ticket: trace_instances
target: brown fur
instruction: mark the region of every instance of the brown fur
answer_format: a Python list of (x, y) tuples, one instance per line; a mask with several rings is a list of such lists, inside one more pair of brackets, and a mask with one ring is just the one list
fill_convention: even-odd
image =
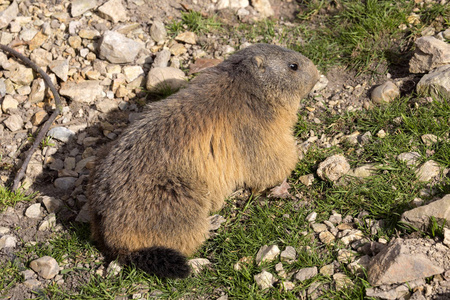
[[(92, 236), (112, 255), (123, 255), (151, 247), (158, 246), (174, 249), (187, 256), (192, 254), (202, 243), (208, 235), (208, 215), (222, 207), (225, 198), (238, 188), (246, 187), (258, 191), (274, 186), (287, 177), (295, 167), (297, 158), (293, 128), (296, 121), (299, 102), (310, 90), (318, 79), (318, 72), (312, 63), (299, 53), (273, 45), (259, 44), (244, 49), (217, 66), (209, 69), (193, 80), (188, 87), (162, 101), (150, 104), (141, 118), (129, 126), (97, 167), (91, 178), (88, 195), (91, 212)], [(292, 70), (289, 64), (298, 64), (298, 70)]]

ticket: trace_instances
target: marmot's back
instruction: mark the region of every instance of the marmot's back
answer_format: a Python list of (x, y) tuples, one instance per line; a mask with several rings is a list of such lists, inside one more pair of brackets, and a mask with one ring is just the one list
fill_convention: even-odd
[[(129, 126), (115, 143), (106, 157), (99, 162), (89, 184), (89, 200), (91, 211), (93, 236), (114, 259), (118, 254), (126, 262), (142, 263), (142, 258), (153, 261), (140, 266), (148, 272), (167, 277), (182, 277), (189, 274), (182, 255), (191, 255), (204, 240), (208, 233), (207, 217), (210, 212), (220, 209), (226, 196), (238, 188), (247, 187), (258, 191), (275, 185), (288, 176), (295, 166), (297, 158), (293, 133), (299, 102), (318, 80), (317, 70), (310, 61), (298, 53), (276, 46), (261, 44), (248, 47), (217, 66), (206, 71), (193, 80), (188, 87), (160, 102), (151, 104), (141, 118)], [(160, 264), (170, 266), (161, 269)], [(176, 263), (169, 263), (173, 257)]]

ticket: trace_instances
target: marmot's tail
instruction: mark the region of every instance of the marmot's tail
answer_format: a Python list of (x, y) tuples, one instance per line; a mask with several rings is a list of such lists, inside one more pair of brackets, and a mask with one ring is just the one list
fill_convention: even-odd
[(185, 278), (190, 274), (190, 269), (185, 256), (176, 250), (164, 247), (150, 247), (130, 253), (126, 257), (126, 263), (134, 265), (147, 273), (166, 278)]

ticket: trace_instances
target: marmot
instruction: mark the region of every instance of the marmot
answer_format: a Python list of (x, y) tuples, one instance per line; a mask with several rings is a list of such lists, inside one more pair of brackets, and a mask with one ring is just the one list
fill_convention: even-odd
[(91, 176), (88, 188), (88, 196), (91, 214), (91, 228), (93, 238), (110, 258), (135, 265), (148, 273), (170, 278), (183, 278), (189, 275), (190, 270), (185, 257), (193, 254), (208, 236), (209, 224), (207, 218), (211, 212), (221, 209), (226, 197), (239, 188), (249, 188), (253, 191), (260, 191), (278, 184), (291, 174), (298, 160), (293, 128), (297, 120), (297, 113), (301, 99), (308, 93), (318, 80), (318, 71), (311, 61), (297, 52), (273, 45), (257, 44), (239, 51), (218, 65), (202, 72), (185, 88), (162, 101), (149, 104), (141, 118), (130, 125), (112, 145), (108, 154), (100, 161)]

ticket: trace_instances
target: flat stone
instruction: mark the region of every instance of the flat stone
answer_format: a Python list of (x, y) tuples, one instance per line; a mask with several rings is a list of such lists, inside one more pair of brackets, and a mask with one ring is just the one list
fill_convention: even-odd
[(6, 95), (3, 99), (1, 106), (3, 112), (6, 113), (11, 109), (17, 109), (19, 104), (19, 102), (10, 95)]
[(446, 224), (450, 224), (450, 195), (447, 195), (440, 199), (423, 206), (421, 206), (405, 212), (402, 215), (401, 220), (410, 224), (418, 228), (424, 229), (428, 227), (430, 217), (433, 217), (437, 219), (442, 221), (446, 220)]
[(308, 279), (312, 278), (318, 274), (318, 270), (317, 267), (314, 266), (314, 267), (305, 268), (301, 269), (296, 273), (295, 278), (295, 279), (300, 281), (304, 281)]
[(321, 242), (328, 245), (329, 244), (333, 243), (335, 240), (335, 236), (330, 232), (328, 231), (324, 231), (319, 233), (319, 238)]
[(138, 78), (140, 76), (146, 75), (144, 73), (144, 71), (141, 66), (124, 66), (123, 69), (123, 74), (125, 75), (127, 82), (131, 82)]
[(351, 243), (355, 241), (361, 240), (364, 236), (363, 232), (360, 230), (351, 230), (350, 233), (345, 236), (341, 238), (341, 240), (345, 245), (349, 245)]
[(262, 19), (270, 17), (274, 15), (274, 10), (273, 10), (269, 1), (270, 0), (252, 0), (252, 5), (255, 10), (260, 14), (260, 18)]
[(179, 34), (175, 37), (175, 40), (178, 41), (186, 43), (195, 45), (196, 43), (197, 36), (196, 35), (194, 32), (187, 31)]
[(129, 63), (134, 61), (137, 56), (139, 52), (143, 47), (143, 44), (140, 43), (128, 38), (121, 34), (117, 32), (111, 31), (106, 31), (103, 35), (99, 47), (99, 54), (100, 58), (104, 58), (113, 63)]
[(209, 230), (212, 231), (218, 230), (220, 228), (221, 224), (225, 222), (227, 220), (222, 216), (217, 214), (215, 215), (208, 217), (210, 224)]
[(203, 269), (209, 265), (211, 265), (211, 263), (208, 259), (202, 258), (197, 258), (195, 259), (191, 259), (188, 261), (188, 265), (191, 267), (194, 274), (199, 274)]
[(410, 61), (410, 65), (409, 69), (411, 73), (425, 73), (433, 69), (450, 63), (450, 45), (431, 36), (426, 36), (417, 39), (415, 43), (416, 49), (414, 55)]
[(79, 82), (70, 81), (63, 84), (60, 90), (60, 95), (68, 97), (75, 102), (90, 103), (94, 102), (95, 100), (103, 95), (103, 88), (100, 81), (94, 80), (88, 80)]
[(48, 213), (55, 213), (59, 211), (64, 205), (63, 201), (58, 198), (51, 197), (47, 196), (42, 196), (42, 202)]
[(351, 279), (344, 274), (342, 273), (337, 273), (333, 275), (333, 278), (335, 285), (337, 291), (341, 290), (345, 288), (349, 288), (353, 286), (354, 285)]
[(94, 8), (97, 6), (97, 0), (73, 0), (71, 6), (71, 13), (72, 17), (77, 17)]
[(68, 191), (74, 188), (75, 187), (75, 183), (77, 180), (77, 178), (73, 177), (63, 177), (55, 179), (54, 184), (54, 186), (58, 189)]
[(77, 34), (82, 38), (88, 39), (90, 40), (98, 38), (101, 35), (99, 31), (92, 29), (80, 29), (79, 33)]
[(163, 68), (154, 68), (150, 70), (147, 76), (147, 81), (146, 85), (147, 89), (152, 90), (156, 88), (169, 88), (173, 90), (177, 90), (186, 84), (186, 77), (183, 71), (179, 69), (174, 68), (170, 67)]
[(305, 219), (306, 219), (307, 222), (311, 223), (315, 222), (315, 221), (317, 217), (317, 212), (312, 212), (308, 214)]
[(432, 134), (425, 134), (421, 136), (421, 139), (424, 144), (429, 147), (438, 142), (438, 137), (436, 135)]
[(110, 0), (98, 8), (99, 15), (106, 19), (111, 21), (114, 23), (123, 22), (127, 20), (128, 20), (126, 10), (122, 3), (122, 0)]
[(261, 290), (267, 289), (273, 287), (273, 283), (276, 281), (274, 276), (270, 273), (264, 270), (261, 273), (254, 275), (254, 279), (256, 283)]
[(311, 224), (311, 226), (313, 230), (315, 233), (319, 233), (323, 232), (327, 230), (327, 226), (325, 224), (319, 223), (313, 223), (315, 224)]
[(71, 130), (65, 127), (54, 127), (48, 131), (47, 136), (50, 136), (55, 139), (62, 142), (68, 142), (70, 139), (71, 138), (75, 136), (75, 133)]
[(44, 122), (47, 119), (48, 115), (46, 111), (44, 110), (39, 110), (32, 116), (31, 121), (31, 122), (33, 126), (37, 126)]
[(112, 99), (104, 98), (97, 102), (96, 105), (97, 110), (103, 113), (107, 113), (112, 111), (118, 108), (119, 104), (118, 102)]
[(23, 285), (27, 288), (31, 290), (34, 290), (39, 288), (42, 284), (39, 280), (32, 278), (30, 279), (28, 279), (23, 282)]
[(157, 53), (153, 63), (152, 66), (153, 68), (160, 67), (167, 67), (171, 56), (171, 52), (167, 49), (163, 49)]
[(265, 245), (261, 247), (256, 256), (256, 262), (259, 266), (260, 265), (264, 262), (270, 262), (276, 259), (280, 253), (280, 250), (277, 245), (273, 245), (269, 246)]
[(13, 132), (22, 129), (23, 125), (23, 119), (18, 115), (15, 114), (10, 116), (6, 119), (3, 122), (7, 128), (11, 130)]
[(331, 264), (325, 265), (319, 269), (319, 273), (326, 276), (332, 276), (334, 273), (334, 265), (332, 262)]
[(303, 175), (299, 177), (300, 182), (306, 186), (311, 186), (313, 184), (314, 178), (314, 174), (306, 174), (308, 175)]
[(68, 59), (64, 59), (62, 60), (58, 60), (52, 61), (49, 65), (50, 70), (59, 78), (65, 82), (68, 79), (69, 63)]
[(373, 102), (378, 103), (386, 103), (390, 102), (396, 98), (400, 96), (400, 91), (398, 87), (391, 81), (387, 81), (381, 85), (374, 88), (371, 94), (371, 98)]
[(347, 174), (350, 169), (350, 165), (345, 157), (341, 155), (334, 155), (329, 157), (325, 160), (319, 164), (317, 171), (318, 176), (322, 179), (325, 180), (337, 181), (341, 177), (346, 174)]
[(406, 153), (402, 153), (397, 156), (397, 160), (405, 162), (407, 166), (411, 166), (418, 165), (416, 164), (420, 161), (421, 155), (417, 152), (404, 152)]
[(281, 252), (280, 257), (281, 261), (289, 261), (287, 262), (294, 261), (296, 258), (297, 254), (295, 248), (291, 246), (286, 246), (285, 250)]
[(443, 244), (450, 248), (450, 229), (446, 228), (444, 228), (444, 237)]
[(75, 219), (76, 222), (87, 223), (91, 222), (89, 221), (91, 220), (89, 211), (90, 211), (88, 202), (87, 204), (86, 202), (83, 206)]
[(3, 235), (0, 239), (0, 249), (9, 248), (15, 248), (17, 244), (17, 239), (15, 236), (11, 235)]
[(44, 278), (45, 279), (51, 279), (55, 277), (59, 272), (59, 266), (56, 260), (53, 258), (49, 256), (45, 256), (38, 259), (34, 260), (30, 263), (30, 268), (34, 270), (40, 276)]
[(38, 231), (44, 231), (48, 230), (56, 225), (56, 217), (54, 213), (50, 214), (41, 222), (41, 223), (38, 228)]
[(371, 285), (376, 286), (387, 284), (397, 284), (424, 278), (443, 273), (445, 271), (440, 267), (435, 265), (426, 257), (422, 254), (414, 253), (410, 253), (408, 248), (406, 246), (402, 245), (399, 239), (392, 244), (387, 246), (373, 258), (368, 268), (368, 280)]
[(4, 11), (0, 12), (0, 29), (2, 29), (8, 26), (17, 16), (19, 12), (19, 10), (18, 5), (16, 1), (13, 1), (10, 6), (7, 7)]
[(17, 84), (25, 86), (26, 85), (30, 85), (34, 79), (34, 77), (33, 70), (22, 65), (18, 64), (14, 64), (11, 70), (9, 79)]
[(441, 169), (440, 165), (436, 162), (432, 160), (429, 160), (419, 167), (416, 171), (416, 175), (419, 181), (423, 182), (427, 182), (439, 175)]
[(347, 173), (347, 175), (352, 176), (359, 178), (366, 178), (372, 176), (376, 174), (376, 169), (374, 164), (368, 164), (352, 169)]
[(180, 56), (187, 52), (187, 51), (186, 47), (182, 44), (178, 43), (174, 43), (170, 48), (170, 50), (171, 54), (175, 56), (175, 57)]
[(41, 204), (39, 203), (35, 203), (37, 204), (33, 204), (26, 209), (25, 214), (28, 218), (40, 218), (41, 216)]
[(152, 25), (150, 29), (150, 34), (152, 39), (156, 42), (161, 42), (165, 40), (167, 36), (167, 33), (164, 25), (161, 21), (155, 20)]
[(423, 76), (417, 85), (417, 93), (425, 95), (429, 95), (437, 99), (443, 98), (444, 99), (450, 99), (450, 62), (449, 64), (437, 68), (430, 72), (430, 73)]

